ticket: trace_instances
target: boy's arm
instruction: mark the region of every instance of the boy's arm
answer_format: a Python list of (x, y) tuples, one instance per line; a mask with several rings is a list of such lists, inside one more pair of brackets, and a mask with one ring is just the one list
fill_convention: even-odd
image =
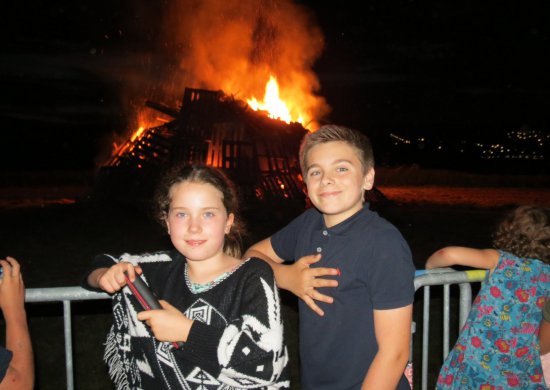
[(378, 350), (368, 370), (362, 386), (362, 390), (373, 389), (388, 389), (394, 390), (397, 386), (404, 372), (408, 359), (411, 333), (412, 313), (412, 304), (401, 308), (385, 310), (374, 310), (374, 320), (375, 334), (378, 345)]
[(315, 300), (327, 303), (332, 303), (334, 298), (320, 293), (316, 289), (320, 287), (337, 287), (338, 283), (336, 280), (319, 278), (321, 276), (338, 275), (339, 270), (332, 268), (310, 268), (310, 265), (316, 263), (321, 259), (321, 255), (316, 255), (304, 256), (292, 264), (288, 265), (282, 264), (284, 260), (277, 255), (272, 246), (270, 238), (267, 238), (251, 246), (244, 254), (243, 258), (254, 257), (259, 258), (267, 262), (273, 270), (278, 287), (289, 291), (301, 299), (314, 311), (321, 316), (325, 315), (323, 311), (315, 302)]
[(450, 246), (440, 249), (431, 255), (426, 262), (425, 267), (427, 269), (447, 267), (454, 265), (460, 265), (474, 268), (487, 269), (492, 270), (497, 265), (499, 257), (499, 252), (494, 249), (477, 249), (465, 247)]
[(247, 250), (243, 256), (244, 260), (250, 257), (256, 257), (261, 259), (265, 261), (270, 265), (272, 269), (276, 268), (285, 261), (277, 255), (273, 249), (270, 238), (267, 238), (254, 244)]
[(0, 383), (0, 389), (32, 389), (34, 384), (34, 364), (32, 346), (24, 304), (25, 289), (20, 270), (19, 262), (9, 256), (6, 260), (0, 260), (3, 270), (4, 275), (0, 281), (0, 305), (5, 319), (6, 327), (6, 349), (12, 351), (13, 355), (12, 359), (4, 377)]

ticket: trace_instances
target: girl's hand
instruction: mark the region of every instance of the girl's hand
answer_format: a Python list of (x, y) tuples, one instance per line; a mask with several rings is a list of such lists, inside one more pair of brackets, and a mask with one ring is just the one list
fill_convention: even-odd
[(141, 267), (122, 261), (108, 268), (102, 269), (96, 276), (97, 284), (100, 288), (108, 293), (113, 293), (119, 290), (127, 284), (124, 272), (127, 272), (128, 276), (131, 281), (135, 280), (137, 274), (141, 274), (142, 272)]
[(160, 304), (164, 309), (158, 310), (141, 311), (137, 316), (138, 320), (145, 321), (151, 328), (156, 339), (165, 342), (185, 342), (187, 340), (193, 320), (189, 319), (179, 310), (164, 300), (159, 300)]

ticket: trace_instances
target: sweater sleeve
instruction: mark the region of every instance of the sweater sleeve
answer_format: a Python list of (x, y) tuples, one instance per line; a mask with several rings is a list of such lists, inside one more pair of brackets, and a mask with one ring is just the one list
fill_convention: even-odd
[(103, 292), (103, 290), (90, 286), (87, 281), (88, 276), (96, 269), (107, 267), (106, 268), (110, 267), (118, 262), (116, 258), (110, 255), (106, 254), (100, 254), (95, 256), (93, 260), (89, 263), (85, 270), (84, 274), (81, 281), (81, 287), (88, 290), (100, 292)]
[(233, 296), (230, 305), (239, 305), (236, 314), (224, 328), (216, 327), (197, 321), (193, 324), (188, 339), (180, 353), (188, 359), (194, 360), (197, 365), (205, 369), (223, 383), (236, 387), (244, 387), (245, 383), (254, 383), (260, 387), (288, 381), (288, 354), (283, 338), (283, 322), (281, 316), (280, 300), (271, 268), (262, 261), (255, 259), (245, 271), (238, 281), (235, 291), (239, 291), (239, 297)]

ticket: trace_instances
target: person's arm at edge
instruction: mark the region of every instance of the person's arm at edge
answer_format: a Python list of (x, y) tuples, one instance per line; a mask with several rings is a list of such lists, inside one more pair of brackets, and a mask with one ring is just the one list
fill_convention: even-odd
[(2, 293), (8, 292), (9, 294), (4, 297), (12, 302), (7, 303), (3, 301), (2, 308), (6, 325), (6, 349), (12, 351), (13, 355), (12, 359), (4, 377), (0, 384), (0, 389), (32, 389), (34, 385), (34, 360), (32, 346), (24, 302), (25, 289), (19, 265), (15, 259), (8, 257), (7, 259), (11, 266), (11, 275), (8, 275), (7, 262), (3, 259), (4, 273), (2, 283), (7, 283), (8, 289), (3, 288)]
[(290, 265), (281, 264), (285, 261), (277, 255), (272, 246), (270, 238), (267, 238), (251, 246), (245, 253), (243, 258), (256, 257), (266, 261), (271, 267), (275, 276), (276, 282), (278, 287), (289, 291), (301, 299), (315, 312), (322, 317), (325, 312), (315, 303), (315, 299), (326, 303), (333, 303), (332, 297), (319, 293), (315, 288), (324, 287), (337, 287), (338, 281), (331, 279), (318, 278), (319, 276), (338, 275), (339, 270), (332, 268), (310, 268), (310, 265), (317, 262), (321, 259), (321, 255), (317, 255), (305, 256)]
[(426, 262), (425, 267), (427, 269), (439, 268), (444, 267), (449, 267), (453, 265), (457, 265), (466, 266), (474, 268), (493, 270), (498, 262), (499, 256), (499, 252), (495, 249), (478, 249), (465, 247), (449, 246), (438, 250), (429, 257)]
[(6, 329), (6, 349), (13, 351), (13, 358), (0, 385), (0, 389), (32, 389), (34, 384), (34, 366), (32, 346), (25, 309), (23, 307), (20, 311), (5, 315)]
[(378, 345), (378, 350), (369, 368), (361, 388), (363, 390), (373, 389), (382, 390), (388, 389), (395, 390), (404, 372), (409, 356), (409, 350), (411, 333), (412, 313), (412, 304), (401, 308), (384, 310), (374, 310), (374, 319), (375, 335)]

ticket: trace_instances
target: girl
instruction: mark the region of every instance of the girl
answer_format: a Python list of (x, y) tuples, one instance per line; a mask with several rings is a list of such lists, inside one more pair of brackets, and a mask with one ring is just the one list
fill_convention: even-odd
[[(237, 196), (233, 184), (217, 169), (204, 166), (186, 166), (173, 169), (163, 178), (155, 196), (158, 219), (167, 229), (176, 250), (138, 256), (123, 255), (119, 260), (107, 255), (96, 256), (86, 280), (89, 288), (98, 288), (114, 295), (113, 300), (114, 323), (107, 338), (104, 359), (109, 366), (110, 375), (118, 389), (137, 388), (146, 389), (173, 388), (196, 389), (272, 389), (289, 388), (288, 355), (283, 339), (283, 327), (279, 297), (271, 268), (264, 261), (257, 259), (240, 260), (240, 227), (237, 218)], [(139, 273), (160, 300), (162, 310), (142, 311), (136, 299), (125, 285), (125, 270), (132, 281)], [(174, 343), (183, 343), (179, 349), (173, 348)]]
[(437, 389), (546, 389), (541, 366), (538, 332), (545, 298), (550, 295), (550, 209), (527, 206), (520, 206), (505, 217), (496, 230), (493, 242), (496, 249), (476, 249), (460, 247), (447, 247), (436, 252), (427, 260), (426, 269), (459, 265), (490, 270), (472, 306), (468, 319), (460, 333), (457, 342), (442, 366), (437, 383)]

